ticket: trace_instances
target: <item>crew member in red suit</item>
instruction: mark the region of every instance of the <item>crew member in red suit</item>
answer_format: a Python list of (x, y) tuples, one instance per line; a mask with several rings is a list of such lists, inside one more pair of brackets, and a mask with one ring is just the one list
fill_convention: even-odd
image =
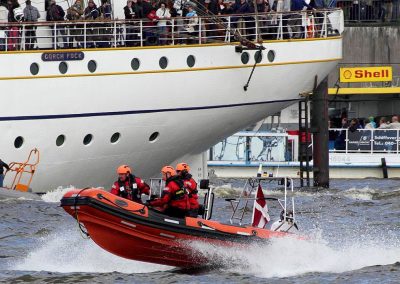
[(141, 179), (133, 175), (131, 170), (129, 166), (125, 165), (122, 165), (117, 168), (118, 179), (113, 185), (111, 189), (111, 193), (133, 201), (135, 202), (142, 203), (141, 196), (143, 194), (149, 195), (150, 191), (150, 187)]
[(149, 206), (158, 207), (164, 209), (164, 213), (170, 216), (174, 217), (183, 218), (187, 215), (190, 208), (189, 200), (188, 195), (184, 187), (183, 181), (177, 176), (174, 168), (170, 166), (164, 166), (161, 171), (162, 175), (162, 179), (165, 181), (166, 185), (162, 193), (161, 198), (158, 198), (147, 203)]
[(187, 191), (189, 200), (190, 208), (189, 213), (188, 215), (192, 217), (197, 217), (199, 208), (198, 195), (197, 184), (190, 173), (190, 169), (189, 165), (183, 162), (176, 165), (176, 172), (178, 176), (180, 176), (184, 184), (184, 186)]

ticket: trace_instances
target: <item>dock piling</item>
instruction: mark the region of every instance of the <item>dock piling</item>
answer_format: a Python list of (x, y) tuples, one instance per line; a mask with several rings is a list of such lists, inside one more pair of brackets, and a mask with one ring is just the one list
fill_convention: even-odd
[(328, 78), (326, 77), (321, 82), (313, 91), (311, 113), (311, 127), (313, 131), (313, 168), (314, 186), (329, 188), (329, 130), (328, 125), (329, 121), (328, 110)]

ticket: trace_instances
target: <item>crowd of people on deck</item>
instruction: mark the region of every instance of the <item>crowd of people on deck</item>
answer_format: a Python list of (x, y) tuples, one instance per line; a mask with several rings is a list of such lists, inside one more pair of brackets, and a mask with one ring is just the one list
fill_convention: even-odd
[(160, 197), (156, 198), (150, 191), (150, 186), (140, 178), (134, 175), (132, 169), (126, 165), (122, 165), (117, 168), (118, 179), (113, 185), (111, 189), (111, 193), (138, 203), (142, 203), (142, 195), (151, 195), (149, 199), (144, 204), (148, 206), (156, 208), (160, 211), (167, 215), (174, 217), (182, 218), (186, 216), (194, 217), (198, 217), (200, 206), (198, 200), (197, 184), (190, 173), (190, 168), (188, 164), (184, 163), (179, 163), (175, 169), (171, 166), (164, 166), (161, 170), (162, 178), (165, 182), (165, 187), (162, 192)]
[(383, 116), (378, 119), (372, 116), (365, 119), (360, 119), (354, 118), (350, 120), (346, 117), (343, 117), (341, 121), (341, 125), (330, 125), (330, 128), (342, 128), (342, 129), (346, 128), (353, 132), (359, 129), (400, 129), (399, 115), (393, 115), (389, 121), (387, 117)]
[[(200, 23), (199, 16), (228, 15), (233, 15), (230, 21), (232, 28), (241, 29), (241, 33), (245, 36), (247, 32), (250, 41), (255, 39), (255, 21), (254, 16), (243, 16), (243, 14), (261, 13), (273, 11), (279, 12), (309, 10), (326, 7), (323, 0), (311, 0), (308, 5), (304, 0), (175, 0), (128, 0), (124, 9), (125, 23), (124, 27), (120, 26), (117, 32), (118, 45), (131, 46), (140, 45), (139, 38), (144, 40), (144, 45), (163, 45), (171, 43), (171, 33), (176, 33), (175, 38), (178, 38), (177, 43), (194, 43), (193, 38), (199, 36), (199, 24), (204, 33), (201, 37), (223, 40), (226, 34), (224, 26), (228, 20), (223, 18), (217, 21), (211, 18)], [(113, 45), (114, 32), (107, 20), (113, 20), (113, 10), (109, 0), (101, 0), (98, 7), (94, 0), (88, 0), (85, 9), (82, 0), (76, 0), (65, 12), (55, 0), (49, 0), (46, 12), (46, 21), (56, 23), (51, 26), (54, 49), (59, 41), (59, 48), (67, 48), (82, 47), (85, 40), (85, 47), (109, 47)], [(38, 21), (41, 16), (37, 8), (33, 6), (30, 0), (26, 0), (23, 11), (18, 0), (8, 0), (7, 4), (8, 14), (8, 22), (15, 24), (23, 22), (34, 23)], [(304, 37), (305, 29), (300, 15), (293, 18), (288, 16), (284, 18), (284, 38), (296, 37), (294, 38)], [(6, 29), (8, 40), (8, 50), (19, 49), (20, 40), (22, 31), (18, 25), (12, 25)], [(262, 19), (259, 25), (260, 33), (267, 39), (277, 32), (277, 18), (272, 17)], [(32, 25), (25, 28), (25, 49), (31, 49), (38, 48), (36, 34), (37, 26)], [(84, 25), (75, 21), (94, 20), (96, 23)], [(143, 20), (144, 27), (139, 28), (136, 20)], [(173, 28), (170, 21), (176, 17)], [(71, 21), (71, 24), (59, 24)]]
[[(372, 116), (366, 119), (360, 119), (354, 118), (350, 120), (346, 117), (343, 117), (341, 121), (341, 125), (333, 125), (331, 121), (330, 122), (329, 128), (335, 128), (348, 129), (349, 132), (353, 133), (360, 129), (371, 130), (371, 129), (384, 130), (393, 129), (395, 130), (400, 129), (400, 121), (399, 123), (400, 116), (394, 114), (389, 121), (384, 115), (378, 119), (373, 117)], [(330, 130), (329, 136), (329, 140), (333, 142), (334, 149), (339, 150), (343, 150), (346, 148), (345, 144), (346, 134), (344, 131)]]

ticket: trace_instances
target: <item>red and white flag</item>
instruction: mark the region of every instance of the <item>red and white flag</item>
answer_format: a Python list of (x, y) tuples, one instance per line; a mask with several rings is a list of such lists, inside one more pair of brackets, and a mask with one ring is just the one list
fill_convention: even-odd
[(264, 195), (262, 191), (261, 185), (259, 185), (257, 191), (256, 195), (256, 199), (254, 202), (252, 221), (252, 226), (255, 227), (264, 228), (266, 224), (270, 221), (270, 217), (268, 213), (268, 208), (267, 203), (264, 197)]

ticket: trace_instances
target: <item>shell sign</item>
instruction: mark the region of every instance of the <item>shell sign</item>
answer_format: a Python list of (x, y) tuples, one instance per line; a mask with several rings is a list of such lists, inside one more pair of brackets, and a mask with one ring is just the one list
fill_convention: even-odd
[(340, 82), (375, 82), (388, 81), (392, 81), (392, 66), (380, 66), (378, 67), (353, 67), (349, 68), (345, 67), (340, 68)]

